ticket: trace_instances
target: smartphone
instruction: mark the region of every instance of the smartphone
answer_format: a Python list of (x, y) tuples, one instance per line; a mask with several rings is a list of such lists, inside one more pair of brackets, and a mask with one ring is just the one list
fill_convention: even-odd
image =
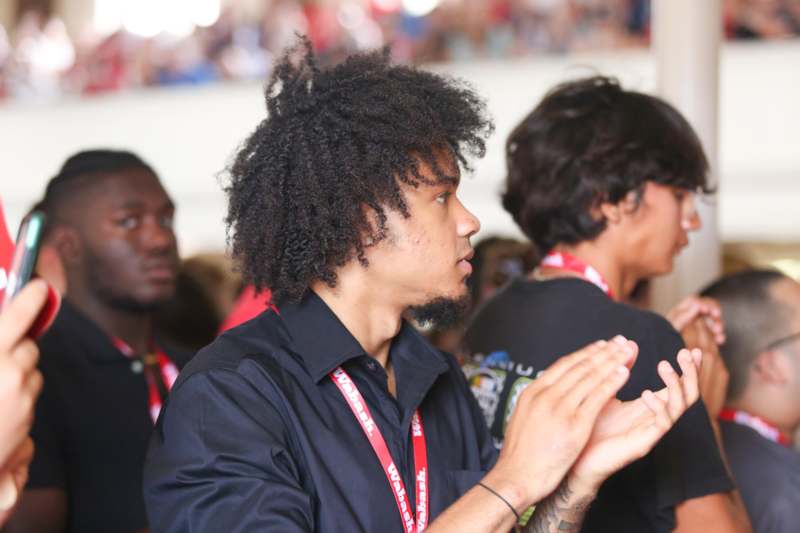
[(18, 233), (13, 256), (8, 275), (2, 303), (4, 309), (31, 278), (35, 269), (46, 217), (44, 213), (39, 211), (33, 211), (23, 219)]

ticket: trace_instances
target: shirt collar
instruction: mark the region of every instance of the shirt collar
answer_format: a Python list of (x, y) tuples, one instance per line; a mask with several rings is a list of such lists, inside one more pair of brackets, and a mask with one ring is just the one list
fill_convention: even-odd
[(60, 330), (66, 335), (77, 340), (84, 346), (86, 358), (97, 363), (114, 362), (127, 359), (113, 344), (110, 337), (104, 332), (91, 319), (70, 303), (68, 299), (65, 298), (53, 327), (54, 332)]
[[(363, 348), (320, 297), (312, 291), (308, 291), (299, 303), (285, 304), (280, 308), (280, 316), (288, 330), (297, 353), (302, 357), (313, 380), (318, 383), (337, 367), (342, 365), (348, 360), (367, 355)], [(431, 346), (411, 325), (404, 321), (398, 334), (393, 340), (390, 352), (396, 371), (407, 364), (419, 367), (419, 370), (434, 376), (444, 372), (449, 368), (442, 353)]]

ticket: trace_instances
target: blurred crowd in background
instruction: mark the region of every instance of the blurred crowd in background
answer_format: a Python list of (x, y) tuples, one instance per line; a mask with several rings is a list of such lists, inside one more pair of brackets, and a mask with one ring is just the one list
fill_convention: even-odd
[[(0, 99), (45, 100), (68, 94), (95, 94), (135, 87), (209, 83), (220, 80), (250, 80), (268, 77), (276, 54), (293, 40), (295, 32), (309, 35), (324, 62), (336, 61), (355, 50), (390, 44), (396, 60), (417, 63), (524, 56), (537, 54), (645, 46), (649, 41), (651, 0), (267, 0), (254, 9), (238, 2), (169, 0), (135, 2), (133, 7), (114, 0), (97, 0), (92, 25), (81, 32), (66, 26), (58, 16), (35, 9), (19, 14), (15, 27), (0, 27)], [(724, 26), (727, 39), (780, 39), (800, 36), (800, 0), (724, 0)]]

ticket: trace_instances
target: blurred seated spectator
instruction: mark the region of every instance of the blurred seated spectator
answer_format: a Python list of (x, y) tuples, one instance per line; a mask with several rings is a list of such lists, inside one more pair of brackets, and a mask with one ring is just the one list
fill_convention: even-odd
[[(392, 44), (396, 60), (416, 63), (510, 57), (648, 45), (651, 0), (466, 0), (430, 2), (428, 10), (419, 10), (398, 0), (377, 2), (346, 0), (275, 0), (248, 7), (241, 1), (224, 2), (215, 21), (208, 20), (196, 27), (189, 9), (182, 10), (189, 32), (163, 29), (146, 37), (126, 31), (124, 22), (120, 28), (95, 28), (92, 32), (70, 39), (60, 19), (47, 19), (35, 11), (25, 13), (11, 33), (16, 37), (4, 65), (0, 30), (0, 99), (5, 92), (15, 98), (52, 97), (62, 93), (88, 94), (152, 85), (199, 84), (222, 80), (263, 79), (269, 75), (275, 57), (298, 33), (308, 35), (318, 51), (320, 63), (334, 62), (352, 51)], [(769, 39), (800, 35), (800, 0), (726, 0), (724, 10), (726, 37), (734, 39)], [(164, 9), (156, 2), (138, 14), (157, 25), (158, 12), (146, 13), (146, 9)]]
[(472, 260), (473, 272), (467, 280), (473, 307), (476, 307), (513, 279), (523, 276), (537, 265), (537, 260), (534, 248), (528, 243), (509, 238), (490, 236), (479, 241), (474, 248), (474, 255)]
[(754, 527), (758, 533), (788, 533), (798, 531), (796, 513), (800, 503), (800, 455), (792, 446), (792, 436), (800, 427), (800, 283), (776, 271), (751, 270), (724, 276), (703, 291), (703, 295), (718, 300), (726, 326), (726, 340), (721, 347), (721, 354), (730, 376), (725, 409), (720, 413), (722, 438), (733, 473)]
[(151, 167), (133, 153), (105, 150), (79, 152), (68, 159), (48, 185), (41, 206), (49, 218), (44, 236), (61, 258), (67, 278), (67, 292), (60, 312), (51, 329), (39, 341), (41, 356), (38, 366), (45, 379), (31, 434), (36, 447), (29, 478), (18, 509), (7, 524), (7, 532), (135, 532), (148, 528), (142, 494), (142, 469), (153, 424), (185, 358), (154, 338), (153, 312), (174, 295), (178, 263), (177, 247), (172, 225), (174, 206)]
[(792, 23), (784, 9), (785, 0), (739, 0), (736, 5), (732, 22), (732, 37), (736, 39), (777, 39), (789, 37), (793, 33)]

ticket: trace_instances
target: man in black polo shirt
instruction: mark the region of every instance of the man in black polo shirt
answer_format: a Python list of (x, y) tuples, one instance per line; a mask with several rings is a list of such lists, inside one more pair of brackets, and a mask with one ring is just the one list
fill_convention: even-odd
[(63, 306), (51, 330), (40, 340), (40, 368), (46, 382), (37, 406), (32, 435), (36, 450), (20, 507), (7, 528), (14, 532), (130, 532), (146, 530), (147, 524), (141, 491), (141, 477), (147, 445), (159, 407), (177, 374), (176, 362), (154, 340), (151, 312), (173, 294), (178, 263), (176, 241), (172, 228), (174, 206), (153, 170), (133, 153), (102, 150), (80, 152), (67, 160), (56, 177), (49, 182), (42, 205), (49, 218), (46, 239), (58, 252), (65, 265), (68, 287)]
[(790, 533), (798, 530), (797, 510), (800, 506), (800, 454), (793, 446), (793, 436), (800, 427), (800, 283), (778, 271), (766, 270), (751, 270), (724, 276), (705, 289), (703, 295), (717, 300), (720, 304), (726, 328), (726, 339), (719, 350), (730, 376), (725, 407), (720, 414), (720, 430), (729, 463), (754, 527), (760, 533)]
[(530, 505), (541, 501), (529, 526), (536, 531), (575, 531), (598, 485), (613, 471), (647, 452), (697, 396), (695, 361), (687, 350), (680, 355), (683, 379), (672, 370), (661, 372), (668, 388), (625, 404), (611, 399), (627, 378), (637, 347), (622, 338), (595, 344), (557, 362), (520, 398), (519, 416), (530, 423), (513, 423), (499, 458), (455, 358), (433, 349), (403, 317), (407, 313), (421, 321), (446, 321), (463, 306), (472, 253), (469, 241), (480, 225), (456, 197), (461, 165), (469, 153), (481, 154), (490, 126), (482, 102), (464, 85), (416, 69), (391, 65), (385, 53), (355, 55), (336, 67), (320, 71), (307, 43), (304, 57), (295, 64), (292, 50), (279, 62), (266, 92), (269, 114), (244, 145), (233, 164), (228, 189), (232, 251), (256, 289), (269, 287), (277, 307), (226, 333), (200, 352), (182, 373), (159, 422), (145, 471), (145, 497), (152, 528), (161, 532), (292, 531), (507, 531)]

